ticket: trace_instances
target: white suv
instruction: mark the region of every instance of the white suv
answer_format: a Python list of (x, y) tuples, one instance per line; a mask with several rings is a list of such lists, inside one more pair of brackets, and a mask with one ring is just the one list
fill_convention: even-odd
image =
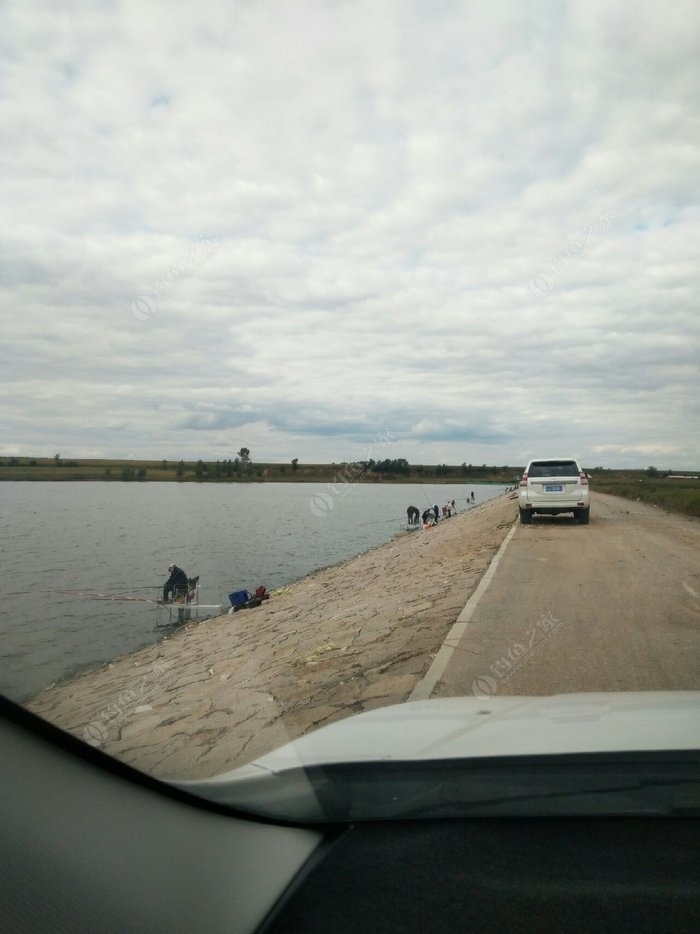
[(518, 495), (520, 519), (523, 524), (529, 523), (534, 513), (554, 515), (569, 512), (583, 525), (589, 522), (590, 504), (588, 477), (575, 459), (569, 458), (531, 459), (520, 481)]

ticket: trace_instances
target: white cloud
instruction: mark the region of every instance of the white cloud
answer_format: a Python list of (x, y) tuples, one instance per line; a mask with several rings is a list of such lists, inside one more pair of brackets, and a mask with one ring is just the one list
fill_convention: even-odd
[[(222, 457), (246, 444), (257, 460), (338, 460), (354, 458), (384, 428), (398, 439), (397, 454), (416, 462), (521, 463), (530, 453), (572, 451), (588, 462), (646, 466), (651, 456), (683, 469), (700, 465), (698, 280), (700, 15), (695, 4), (513, 3), (214, 3), (191, 6), (165, 4), (53, 5), (17, 3), (3, 7), (0, 119), (5, 130), (0, 196), (3, 212), (0, 306), (3, 329), (0, 411), (0, 453)], [(132, 303), (179, 267), (197, 268), (142, 320), (132, 316)], [(219, 251), (202, 261), (198, 238), (208, 233), (219, 240)], [(544, 296), (531, 282), (546, 275)]]

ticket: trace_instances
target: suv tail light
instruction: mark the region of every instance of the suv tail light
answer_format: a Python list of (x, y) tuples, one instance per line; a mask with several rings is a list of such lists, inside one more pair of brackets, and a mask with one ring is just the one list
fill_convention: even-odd
[(526, 487), (527, 485), (528, 476), (527, 472), (523, 473), (523, 474), (519, 485), (522, 487)]
[(579, 475), (580, 477), (580, 481), (582, 486), (586, 485), (587, 487), (588, 483), (588, 479), (586, 473), (582, 470), (581, 470)]

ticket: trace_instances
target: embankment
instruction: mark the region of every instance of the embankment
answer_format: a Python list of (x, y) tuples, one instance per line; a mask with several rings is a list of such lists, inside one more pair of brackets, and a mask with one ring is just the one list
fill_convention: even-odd
[(406, 533), (388, 543), (298, 581), (259, 607), (185, 626), (168, 639), (37, 695), (27, 706), (50, 721), (144, 771), (165, 778), (204, 778), (243, 764), (312, 729), (357, 712), (405, 701), (433, 658), (514, 521), (517, 505), (506, 494), (425, 531)]

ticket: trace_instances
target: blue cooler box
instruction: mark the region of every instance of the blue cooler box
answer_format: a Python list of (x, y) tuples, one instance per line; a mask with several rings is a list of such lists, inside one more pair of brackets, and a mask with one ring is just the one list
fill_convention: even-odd
[(247, 590), (238, 590), (228, 594), (230, 602), (233, 607), (241, 606), (249, 600), (251, 595)]

